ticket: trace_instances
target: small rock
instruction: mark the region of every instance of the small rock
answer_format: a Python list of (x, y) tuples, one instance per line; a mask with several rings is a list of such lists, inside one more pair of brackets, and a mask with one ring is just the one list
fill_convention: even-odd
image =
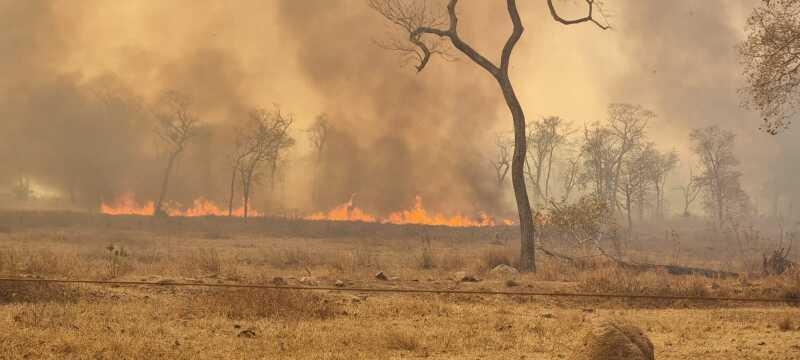
[(383, 281), (388, 281), (389, 279), (387, 275), (382, 271), (379, 271), (375, 276), (376, 279)]
[(286, 280), (282, 277), (273, 277), (272, 282), (273, 285), (280, 286), (285, 286), (288, 284)]
[(240, 333), (236, 336), (238, 337), (251, 338), (257, 337), (255, 336), (257, 335), (254, 329), (250, 328), (239, 332)]
[(521, 284), (513, 279), (508, 279), (505, 283), (506, 286), (509, 287), (516, 287), (521, 285)]
[(339, 287), (344, 287), (345, 285), (345, 283), (344, 282), (340, 280), (336, 280), (334, 284), (334, 286)]
[(317, 282), (315, 278), (310, 276), (300, 277), (299, 281), (301, 284), (309, 286), (316, 286), (317, 284)]
[(480, 281), (477, 277), (470, 275), (466, 275), (459, 280), (462, 282), (478, 282)]
[(492, 277), (501, 278), (514, 278), (519, 275), (519, 271), (515, 268), (505, 264), (500, 264), (493, 268), (489, 273)]

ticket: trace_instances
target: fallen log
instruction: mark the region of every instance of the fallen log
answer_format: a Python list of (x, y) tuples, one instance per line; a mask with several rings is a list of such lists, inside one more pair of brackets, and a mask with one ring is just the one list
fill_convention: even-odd
[[(641, 272), (652, 271), (665, 271), (670, 274), (683, 276), (688, 275), (697, 275), (710, 278), (735, 278), (740, 275), (735, 272), (675, 265), (667, 265), (640, 263), (628, 262), (617, 258), (607, 253), (601, 248), (597, 248), (598, 256), (606, 257), (622, 268)], [(543, 247), (539, 246), (537, 249), (548, 256), (574, 264), (578, 261), (576, 258), (551, 251)]]

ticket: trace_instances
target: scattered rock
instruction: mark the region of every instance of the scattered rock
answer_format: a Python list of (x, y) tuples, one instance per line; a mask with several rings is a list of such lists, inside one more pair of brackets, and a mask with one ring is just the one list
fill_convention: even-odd
[(519, 271), (515, 268), (511, 266), (504, 264), (500, 264), (493, 268), (489, 273), (492, 277), (504, 279), (513, 278), (519, 276)]
[(299, 279), (299, 282), (304, 285), (311, 286), (315, 286), (319, 283), (317, 281), (314, 277), (308, 276), (304, 276)]
[(257, 335), (254, 329), (250, 328), (239, 332), (240, 333), (236, 336), (238, 337), (243, 338), (253, 338), (257, 336)]
[(272, 282), (273, 285), (280, 286), (284, 286), (288, 285), (287, 281), (282, 277), (273, 277)]
[(376, 279), (383, 281), (388, 281), (389, 279), (387, 275), (382, 271), (379, 271), (375, 276)]
[(344, 282), (340, 280), (336, 280), (334, 284), (334, 286), (339, 287), (344, 287), (345, 285), (345, 283)]
[(583, 357), (577, 357), (587, 360), (655, 360), (653, 345), (645, 333), (638, 327), (628, 324), (609, 322), (604, 322), (590, 330), (586, 337), (584, 342)]
[(479, 282), (480, 280), (476, 277), (472, 275), (464, 275), (460, 280), (460, 282)]

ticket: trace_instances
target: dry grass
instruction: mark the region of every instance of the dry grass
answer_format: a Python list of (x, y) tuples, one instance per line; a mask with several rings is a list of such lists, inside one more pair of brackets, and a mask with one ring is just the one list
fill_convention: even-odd
[[(316, 359), (433, 358), (438, 359), (484, 358), (569, 359), (590, 322), (613, 318), (636, 324), (650, 335), (660, 359), (720, 358), (785, 359), (800, 358), (795, 337), (800, 307), (755, 307), (745, 304), (718, 304), (689, 308), (671, 303), (624, 303), (605, 301), (477, 296), (366, 294), (243, 289), (36, 286), (0, 283), (0, 353), (12, 358), (255, 358)], [(354, 287), (441, 288), (508, 290), (504, 279), (489, 279), (486, 272), (498, 264), (513, 264), (518, 245), (492, 243), (493, 238), (470, 240), (433, 239), (426, 248), (414, 239), (272, 237), (237, 233), (229, 228), (215, 233), (152, 232), (70, 228), (55, 230), (19, 230), (0, 235), (0, 270), (3, 274), (95, 279), (195, 281), (209, 283), (265, 283), (277, 275), (296, 285), (301, 277), (310, 277), (321, 286), (331, 286), (339, 279)], [(666, 295), (795, 296), (800, 293), (800, 278), (797, 273), (765, 278), (751, 277), (724, 280), (653, 272), (639, 273), (597, 264), (578, 267), (540, 255), (538, 274), (524, 274), (515, 279), (520, 290), (584, 291)], [(484, 280), (477, 283), (457, 283), (451, 274), (460, 271), (471, 272)], [(381, 282), (373, 278), (378, 270), (400, 279)]]
[(295, 319), (299, 320), (316, 319), (329, 319), (334, 317), (337, 312), (336, 304), (330, 298), (317, 294), (288, 290), (262, 289), (221, 289), (197, 294), (202, 300), (202, 307), (204, 311), (220, 315), (233, 320), (251, 320), (268, 318), (273, 319)]

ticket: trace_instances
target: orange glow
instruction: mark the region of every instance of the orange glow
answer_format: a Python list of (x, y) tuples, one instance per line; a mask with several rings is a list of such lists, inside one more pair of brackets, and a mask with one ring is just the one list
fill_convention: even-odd
[(136, 201), (135, 196), (132, 192), (126, 192), (121, 195), (109, 205), (104, 202), (101, 205), (101, 211), (103, 214), (114, 215), (152, 215), (155, 209), (154, 202), (150, 201), (140, 204)]
[(342, 204), (327, 212), (321, 212), (305, 217), (305, 219), (310, 220), (347, 221), (377, 222), (377, 218), (374, 216), (367, 213), (363, 210), (353, 205), (353, 197), (352, 195), (348, 202)]
[[(101, 213), (111, 215), (153, 215), (155, 208), (154, 201), (147, 201), (141, 204), (137, 202), (134, 194), (130, 192), (126, 192), (109, 204), (103, 202), (101, 205)], [(198, 198), (193, 201), (193, 207), (183, 209), (179, 204), (172, 202), (164, 205), (164, 211), (170, 216), (198, 217), (207, 216), (228, 216), (227, 209), (220, 208), (216, 203), (204, 198)], [(243, 207), (233, 209), (233, 216), (240, 217), (244, 216), (244, 211)], [(251, 208), (248, 211), (248, 216), (263, 216), (263, 214)]]
[[(472, 227), (495, 226), (495, 220), (483, 212), (479, 212), (476, 217), (470, 217), (459, 214), (449, 216), (439, 213), (430, 213), (424, 208), (421, 196), (416, 196), (414, 206), (410, 209), (390, 213), (387, 218), (379, 218), (378, 216), (372, 215), (359, 208), (354, 206), (352, 197), (348, 202), (338, 206), (328, 212), (322, 212), (313, 214), (304, 218), (310, 220), (352, 221), (375, 222), (397, 224), (411, 224), (438, 225), (456, 227)], [(506, 219), (502, 224), (509, 225), (513, 224), (514, 221)]]

